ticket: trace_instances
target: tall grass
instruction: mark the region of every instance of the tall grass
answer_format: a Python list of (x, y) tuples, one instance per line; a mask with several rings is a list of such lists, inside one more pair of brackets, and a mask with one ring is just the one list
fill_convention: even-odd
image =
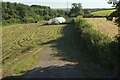
[(117, 69), (119, 68), (118, 63), (119, 61), (118, 60), (120, 56), (119, 55), (120, 53), (118, 53), (118, 42), (110, 37), (109, 37), (106, 35), (102, 33), (97, 30), (94, 29), (91, 24), (87, 22), (88, 21), (81, 16), (76, 17), (78, 18), (74, 18), (73, 23), (74, 25), (77, 29), (79, 33), (80, 43), (81, 49), (86, 52), (87, 52), (87, 55), (92, 58), (95, 62), (99, 63), (103, 68), (110, 70)]

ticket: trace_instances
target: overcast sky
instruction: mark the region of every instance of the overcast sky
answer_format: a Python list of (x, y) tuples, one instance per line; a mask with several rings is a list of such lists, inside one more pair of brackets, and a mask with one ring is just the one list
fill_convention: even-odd
[(41, 5), (50, 6), (52, 8), (68, 8), (66, 7), (70, 8), (71, 7), (71, 3), (82, 3), (83, 8), (111, 8), (112, 5), (111, 4), (107, 4), (107, 1), (109, 0), (1, 0), (3, 1), (7, 2), (5, 1), (14, 2), (18, 2), (23, 3), (29, 5), (34, 5), (32, 4)]

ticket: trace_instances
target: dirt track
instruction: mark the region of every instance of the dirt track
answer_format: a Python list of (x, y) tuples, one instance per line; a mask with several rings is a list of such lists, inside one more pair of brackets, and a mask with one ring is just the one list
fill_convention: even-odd
[(28, 74), (23, 77), (27, 78), (84, 78), (84, 77), (77, 65), (77, 63), (66, 61), (61, 60), (60, 57), (53, 57), (52, 54), (57, 51), (55, 51), (49, 46), (45, 46), (45, 50), (46, 49), (43, 56), (42, 60), (36, 65), (36, 68), (35, 68), (29, 72), (28, 73)]

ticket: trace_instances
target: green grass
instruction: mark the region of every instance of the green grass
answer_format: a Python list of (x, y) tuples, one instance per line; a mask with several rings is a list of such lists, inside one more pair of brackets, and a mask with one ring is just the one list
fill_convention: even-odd
[(40, 59), (43, 51), (45, 50), (43, 46), (41, 44), (48, 41), (56, 39), (62, 36), (62, 34), (60, 32), (64, 25), (45, 25), (43, 26), (41, 25), (45, 23), (43, 20), (43, 22), (27, 24), (19, 24), (7, 26), (2, 28), (3, 34), (2, 38), (3, 40), (2, 44), (3, 48), (2, 52), (3, 66), (3, 77), (10, 76), (16, 76), (21, 75), (25, 73), (24, 71), (26, 71), (32, 69), (37, 63)]
[(97, 16), (105, 16), (109, 15), (116, 10), (114, 9), (110, 10), (101, 10), (93, 12), (92, 11), (92, 15)]

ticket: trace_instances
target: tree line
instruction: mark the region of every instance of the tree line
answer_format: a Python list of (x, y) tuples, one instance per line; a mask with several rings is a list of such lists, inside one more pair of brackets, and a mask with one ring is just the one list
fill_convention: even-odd
[(2, 21), (3, 25), (10, 23), (25, 23), (34, 22), (42, 20), (50, 20), (48, 19), (61, 16), (66, 17), (76, 17), (78, 15), (86, 15), (84, 16), (90, 15), (91, 12), (87, 9), (83, 9), (81, 4), (79, 3), (73, 3), (72, 5), (72, 9), (71, 7), (70, 11), (66, 10), (54, 9), (52, 9), (48, 6), (35, 5), (31, 5), (31, 6), (20, 3), (14, 3), (6, 2), (2, 2)]
[(2, 20), (3, 24), (6, 23), (22, 23), (33, 22), (41, 20), (47, 20), (53, 17), (62, 16), (63, 16), (67, 15), (67, 11), (61, 10), (57, 10), (51, 9), (51, 8), (47, 6), (35, 5), (30, 5), (32, 6), (25, 5), (21, 3), (14, 3), (6, 2), (2, 2), (2, 18), (3, 18)]

